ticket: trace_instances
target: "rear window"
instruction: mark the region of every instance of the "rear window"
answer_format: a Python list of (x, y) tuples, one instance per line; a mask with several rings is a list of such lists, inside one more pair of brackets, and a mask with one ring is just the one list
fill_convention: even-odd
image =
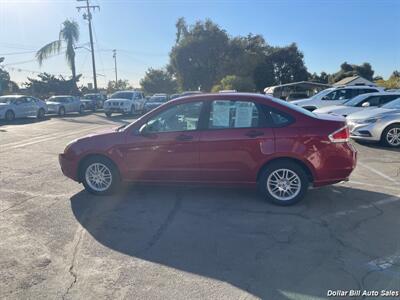
[(316, 114), (299, 106), (292, 103), (281, 100), (276, 98), (270, 97), (266, 98), (271, 100), (277, 103), (288, 108), (296, 111), (305, 115), (312, 117), (316, 117)]

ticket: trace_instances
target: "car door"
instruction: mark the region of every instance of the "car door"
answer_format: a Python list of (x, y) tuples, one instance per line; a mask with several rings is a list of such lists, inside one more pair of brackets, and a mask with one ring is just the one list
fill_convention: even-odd
[(136, 130), (128, 134), (125, 146), (123, 148), (129, 180), (137, 181), (168, 181), (172, 182), (197, 181), (199, 176), (198, 164), (199, 160), (199, 121), (203, 105), (203, 101), (196, 101), (177, 104), (167, 107), (160, 112), (146, 120), (142, 126), (140, 132)]
[(15, 103), (16, 103), (15, 110), (15, 116), (18, 117), (25, 117), (29, 116), (30, 109), (30, 105), (28, 101), (28, 97), (22, 97), (18, 99), (17, 99)]
[(208, 103), (208, 109), (207, 130), (202, 131), (200, 138), (199, 154), (199, 161), (201, 173), (201, 180), (207, 182), (218, 182), (223, 183), (242, 182), (254, 182), (260, 163), (265, 160), (268, 155), (272, 155), (274, 151), (274, 134), (272, 128), (268, 128), (265, 115), (258, 104), (250, 100), (227, 100), (215, 100)]
[(38, 107), (35, 101), (32, 97), (27, 97), (27, 116), (36, 116), (38, 109)]

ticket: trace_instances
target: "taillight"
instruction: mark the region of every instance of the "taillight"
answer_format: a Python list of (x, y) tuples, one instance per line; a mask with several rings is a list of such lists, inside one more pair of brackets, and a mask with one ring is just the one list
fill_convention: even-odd
[(331, 142), (336, 143), (348, 142), (349, 141), (349, 137), (350, 135), (348, 126), (345, 126), (332, 133), (328, 136)]

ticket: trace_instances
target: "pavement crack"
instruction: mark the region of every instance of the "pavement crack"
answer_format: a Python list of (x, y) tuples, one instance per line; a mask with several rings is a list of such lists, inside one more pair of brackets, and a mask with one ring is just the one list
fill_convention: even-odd
[(36, 198), (39, 196), (31, 196), (33, 197), (28, 197), (28, 198), (13, 205), (12, 205), (9, 207), (5, 209), (0, 211), (0, 213), (3, 213), (11, 209), (23, 204), (28, 201), (34, 198)]
[(164, 221), (160, 226), (156, 232), (152, 237), (143, 250), (143, 254), (149, 251), (161, 238), (164, 234), (174, 219), (181, 206), (182, 198), (182, 197), (178, 192), (176, 195), (176, 199), (172, 208)]
[(66, 291), (62, 296), (62, 299), (65, 299), (68, 294), (78, 280), (78, 277), (75, 269), (75, 265), (78, 251), (84, 234), (84, 229), (81, 227), (79, 230), (78, 235), (78, 239), (73, 248), (73, 253), (70, 265), (68, 270), (73, 280), (72, 281), (68, 287)]

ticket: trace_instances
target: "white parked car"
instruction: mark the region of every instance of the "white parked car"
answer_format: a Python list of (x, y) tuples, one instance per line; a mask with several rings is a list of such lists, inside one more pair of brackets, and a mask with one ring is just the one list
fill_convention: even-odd
[(21, 95), (11, 95), (7, 96), (0, 96), (0, 119), (4, 119), (8, 121), (12, 121), (17, 118), (21, 118), (25, 117), (34, 116), (40, 119), (44, 118), (47, 111), (47, 106), (45, 102), (39, 99), (33, 97)]
[(109, 117), (114, 113), (131, 114), (140, 113), (144, 111), (144, 106), (146, 99), (143, 92), (137, 91), (120, 91), (111, 95), (109, 99), (104, 102), (103, 108), (107, 117)]
[(373, 87), (365, 86), (340, 86), (326, 89), (307, 99), (297, 100), (290, 102), (300, 106), (311, 111), (322, 107), (342, 104), (347, 101), (359, 95), (369, 93), (377, 92), (382, 91), (382, 89)]
[(363, 94), (356, 97), (340, 105), (329, 106), (320, 108), (313, 111), (315, 113), (326, 113), (340, 115), (346, 117), (351, 114), (360, 111), (367, 109), (372, 109), (386, 104), (400, 97), (400, 93), (395, 93), (380, 92), (374, 93)]

